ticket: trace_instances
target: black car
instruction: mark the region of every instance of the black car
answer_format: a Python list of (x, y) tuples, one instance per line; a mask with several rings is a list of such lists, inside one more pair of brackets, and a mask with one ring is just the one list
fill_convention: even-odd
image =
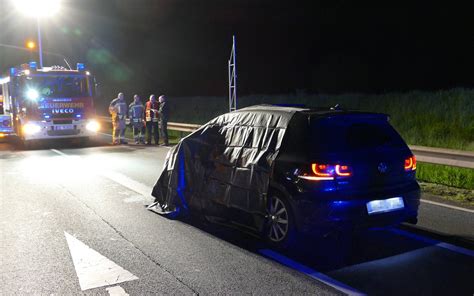
[(377, 226), (392, 225), (407, 221), (416, 224), (420, 193), (420, 188), (415, 178), (416, 160), (405, 142), (390, 124), (388, 116), (384, 114), (330, 109), (313, 109), (260, 105), (242, 109), (219, 116), (182, 140), (169, 153), (163, 171), (152, 192), (156, 199), (149, 209), (168, 216), (195, 214), (204, 215), (208, 220), (235, 225), (259, 234), (275, 245), (288, 246), (298, 232), (321, 236)]

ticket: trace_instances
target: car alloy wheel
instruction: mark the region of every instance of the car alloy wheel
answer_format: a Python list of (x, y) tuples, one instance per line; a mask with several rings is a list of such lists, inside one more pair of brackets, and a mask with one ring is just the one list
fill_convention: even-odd
[(288, 210), (284, 203), (278, 196), (272, 195), (270, 198), (267, 209), (268, 215), (268, 225), (267, 236), (270, 241), (277, 243), (283, 241), (287, 237), (289, 228), (289, 215)]

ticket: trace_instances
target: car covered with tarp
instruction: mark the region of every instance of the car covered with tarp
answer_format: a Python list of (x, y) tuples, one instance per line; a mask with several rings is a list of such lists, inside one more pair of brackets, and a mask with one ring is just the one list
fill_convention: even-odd
[(272, 243), (286, 246), (298, 232), (325, 235), (332, 232), (376, 225), (390, 225), (406, 221), (416, 222), (419, 200), (419, 187), (415, 178), (416, 160), (404, 141), (389, 123), (389, 117), (384, 114), (341, 110), (337, 108), (323, 108), (317, 109), (260, 105), (245, 108), (216, 117), (182, 140), (169, 151), (163, 170), (152, 192), (155, 202), (147, 208), (160, 214), (172, 217), (194, 213), (202, 215), (211, 221), (235, 225), (262, 235)]

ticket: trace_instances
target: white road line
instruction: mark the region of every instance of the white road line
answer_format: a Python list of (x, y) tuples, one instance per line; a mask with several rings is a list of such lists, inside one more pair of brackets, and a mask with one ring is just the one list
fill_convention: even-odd
[(421, 236), (414, 233), (411, 233), (400, 229), (390, 228), (389, 230), (394, 233), (413, 239), (424, 242), (424, 243), (446, 249), (454, 252), (472, 257), (474, 257), (474, 251), (457, 246), (448, 243), (437, 241), (437, 240), (426, 237)]
[(51, 151), (56, 153), (62, 156), (64, 156), (68, 157), (68, 155), (56, 149), (50, 149)]
[(152, 188), (151, 188), (124, 175), (123, 174), (112, 171), (101, 171), (100, 174), (105, 177), (123, 186), (144, 196), (147, 197), (151, 196)]
[[(144, 184), (134, 180), (130, 178), (123, 174), (112, 171), (104, 170), (99, 170), (98, 173), (102, 176), (125, 187), (142, 195), (146, 198), (147, 197), (151, 197), (152, 188)], [(50, 150), (60, 155), (69, 158), (72, 156), (55, 149)]]
[[(128, 197), (122, 200), (125, 203), (138, 203), (148, 202), (152, 201), (142, 195), (133, 195), (135, 196)], [(150, 190), (151, 192), (151, 189)]]
[(82, 291), (105, 286), (114, 285), (118, 283), (135, 280), (139, 279), (135, 275), (124, 269), (112, 261), (91, 248), (80, 241), (68, 233), (64, 232), (69, 248), (79, 282)]
[(435, 245), (438, 246), (438, 247), (447, 249), (454, 252), (466, 255), (472, 257), (474, 257), (474, 251), (460, 247), (447, 243), (441, 242)]
[(350, 296), (354, 296), (367, 295), (363, 293), (330, 277), (328, 276), (301, 264), (287, 257), (272, 250), (268, 249), (262, 249), (258, 251), (258, 252), (280, 263), (281, 264), (303, 273), (338, 290)]
[(121, 185), (144, 196), (151, 196), (151, 193), (152, 189), (144, 184), (143, 184), (132, 179), (122, 174), (116, 172), (110, 171), (102, 171), (100, 174), (108, 179), (120, 184)]
[(474, 213), (474, 210), (469, 209), (455, 206), (450, 205), (442, 203), (432, 201), (424, 199), (420, 199), (420, 201), (425, 203), (439, 206), (452, 209), (466, 212), (470, 213)]
[(116, 286), (112, 287), (106, 288), (106, 290), (109, 294), (111, 296), (129, 296), (129, 295), (122, 287), (118, 286)]

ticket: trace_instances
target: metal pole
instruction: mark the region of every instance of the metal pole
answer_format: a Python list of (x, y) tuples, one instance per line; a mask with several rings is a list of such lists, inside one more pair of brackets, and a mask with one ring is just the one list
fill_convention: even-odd
[(233, 41), (232, 47), (231, 51), (231, 54), (228, 63), (229, 87), (229, 111), (231, 112), (237, 110), (237, 79), (236, 58), (236, 50), (235, 37), (234, 35), (232, 39)]
[(38, 38), (38, 42), (39, 48), (38, 46), (39, 52), (39, 54), (40, 68), (43, 68), (43, 64), (42, 47), (41, 32), (40, 23), (40, 19), (41, 18), (37, 17), (37, 24)]
[(228, 83), (229, 89), (228, 98), (229, 108), (229, 112), (232, 112), (232, 80), (231, 67), (231, 63), (232, 53), (231, 51), (231, 56), (228, 61)]
[(234, 103), (233, 109), (236, 110), (237, 110), (237, 73), (236, 54), (236, 46), (235, 35), (233, 35), (233, 62), (234, 66), (233, 69), (234, 85), (233, 92), (234, 90), (233, 97), (233, 105)]

